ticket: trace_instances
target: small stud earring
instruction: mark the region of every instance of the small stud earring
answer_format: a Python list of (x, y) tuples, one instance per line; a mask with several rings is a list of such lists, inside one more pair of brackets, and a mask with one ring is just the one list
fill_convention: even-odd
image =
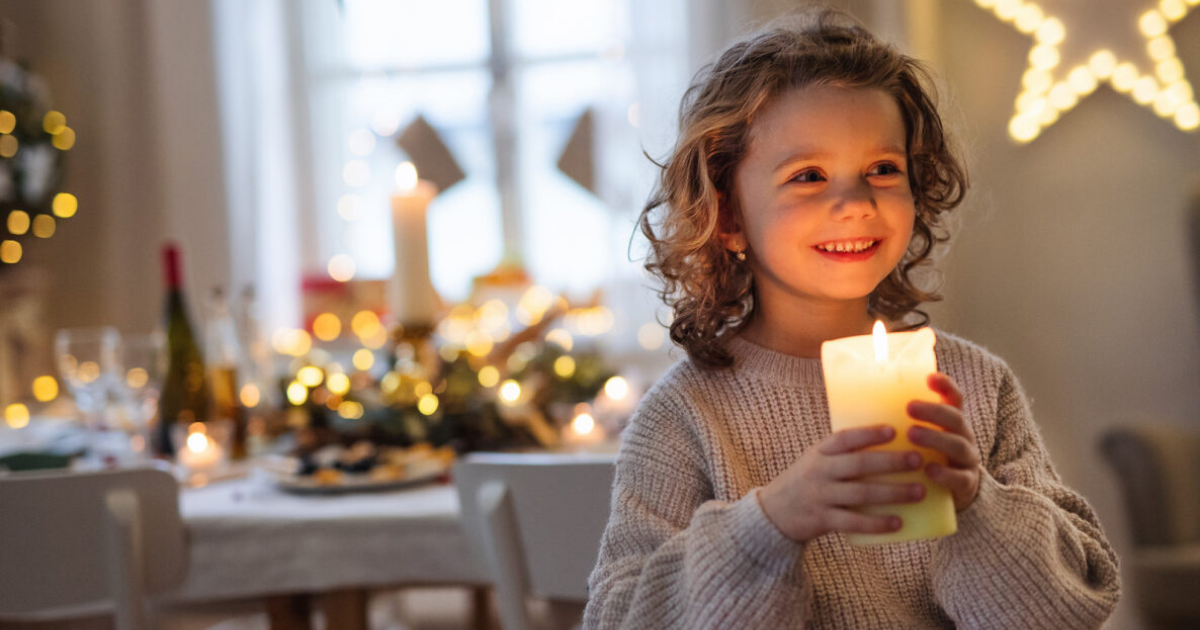
[(744, 251), (745, 250), (738, 250), (735, 254), (736, 260), (744, 262), (746, 259), (746, 255)]

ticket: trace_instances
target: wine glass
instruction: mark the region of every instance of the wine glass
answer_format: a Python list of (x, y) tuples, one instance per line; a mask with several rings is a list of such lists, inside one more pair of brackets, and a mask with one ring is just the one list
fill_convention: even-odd
[(55, 339), (55, 347), (60, 374), (71, 393), (83, 417), (84, 427), (93, 430), (105, 429), (104, 411), (119, 368), (118, 349), (121, 337), (115, 328), (105, 327), (65, 329), (57, 331)]
[(144, 452), (148, 444), (150, 426), (157, 414), (163, 379), (167, 368), (167, 359), (164, 335), (159, 332), (126, 335), (122, 337), (119, 354), (121, 375), (117, 380), (117, 389), (132, 421), (132, 427), (128, 427), (134, 451)]

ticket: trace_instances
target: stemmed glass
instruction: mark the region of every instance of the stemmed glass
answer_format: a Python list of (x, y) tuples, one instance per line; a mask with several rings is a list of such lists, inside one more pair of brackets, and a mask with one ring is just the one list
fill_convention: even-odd
[(119, 372), (118, 351), (121, 337), (115, 328), (109, 327), (91, 328), (63, 329), (56, 332), (55, 347), (60, 374), (71, 393), (83, 417), (83, 425), (90, 430), (104, 430), (106, 423), (104, 417), (108, 398)]
[(133, 426), (131, 432), (134, 450), (144, 452), (149, 440), (149, 428), (157, 414), (162, 382), (166, 372), (167, 360), (164, 335), (160, 332), (125, 335), (122, 339), (119, 351), (121, 375), (118, 379), (117, 391), (121, 393), (121, 399), (131, 413)]

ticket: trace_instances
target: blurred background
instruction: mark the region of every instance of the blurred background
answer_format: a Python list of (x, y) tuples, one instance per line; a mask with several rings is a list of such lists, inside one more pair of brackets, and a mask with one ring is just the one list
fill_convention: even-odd
[[(35, 77), (50, 109), (62, 114), (51, 153), (24, 164), (22, 173), (48, 171), (43, 215), (55, 217), (49, 237), (9, 234), (0, 275), (0, 404), (36, 409), (35, 378), (57, 374), (51, 340), (58, 329), (108, 325), (130, 335), (162, 327), (160, 246), (174, 240), (182, 251), (185, 295), (200, 328), (209, 294), (216, 286), (237, 299), (261, 335), (285, 355), (277, 331), (313, 329), (325, 306), (388, 313), (384, 289), (402, 255), (391, 225), (398, 166), (409, 161), (442, 184), (427, 208), (429, 278), (446, 306), (484, 303), (490, 289), (543, 287), (598, 323), (570, 330), (640, 389), (680, 355), (665, 339), (665, 313), (640, 262), (645, 242), (634, 234), (634, 221), (655, 180), (650, 158), (664, 158), (673, 142), (678, 101), (692, 74), (726, 44), (796, 3), (758, 0), (443, 0), (435, 3), (403, 0), (195, 0), (0, 0), (5, 61), (7, 86)], [(1089, 499), (1123, 559), (1134, 545), (1117, 475), (1101, 456), (1101, 437), (1112, 428), (1151, 423), (1200, 431), (1200, 296), (1197, 291), (1200, 255), (1190, 234), (1200, 203), (1200, 122), (1189, 82), (1200, 78), (1200, 11), (1185, 1), (842, 0), (828, 3), (850, 10), (877, 34), (930, 63), (940, 82), (942, 110), (967, 159), (973, 185), (953, 224), (954, 241), (939, 267), (945, 301), (929, 308), (934, 325), (973, 340), (1005, 358), (1020, 376), (1061, 476)], [(1127, 592), (1112, 628), (1143, 627)], [(1125, 76), (1096, 50), (1136, 63), (1139, 75)], [(1041, 26), (1055, 15), (1065, 35)], [(1151, 9), (1165, 18), (1161, 26), (1143, 17)]]

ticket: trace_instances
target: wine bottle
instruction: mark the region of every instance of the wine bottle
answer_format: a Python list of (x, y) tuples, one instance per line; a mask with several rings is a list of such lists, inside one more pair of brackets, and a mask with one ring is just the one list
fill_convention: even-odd
[(206, 344), (213, 405), (213, 419), (230, 422), (232, 426), (231, 459), (245, 459), (247, 451), (246, 447), (247, 427), (245, 411), (240, 399), (241, 384), (238, 377), (241, 354), (236, 325), (223, 292), (219, 287), (213, 289), (210, 295), (206, 331)]
[(154, 433), (153, 446), (156, 454), (166, 457), (175, 457), (175, 446), (172, 439), (175, 426), (208, 420), (208, 391), (204, 361), (188, 317), (182, 285), (181, 255), (177, 245), (168, 242), (162, 249), (166, 296), (165, 307), (166, 342), (168, 365), (160, 399), (158, 424)]

